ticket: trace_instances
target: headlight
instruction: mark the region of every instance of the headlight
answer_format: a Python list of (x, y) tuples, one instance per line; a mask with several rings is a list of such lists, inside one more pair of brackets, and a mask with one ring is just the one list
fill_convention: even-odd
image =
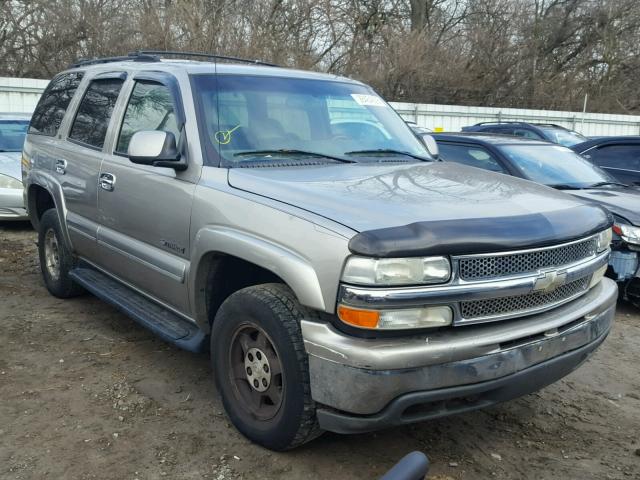
[(356, 327), (369, 329), (390, 330), (427, 328), (443, 327), (452, 324), (453, 312), (451, 308), (447, 306), (438, 306), (390, 310), (367, 310), (354, 308), (343, 305), (339, 305), (337, 310), (338, 316), (343, 322)]
[(23, 187), (23, 183), (18, 180), (12, 177), (6, 175), (0, 174), (0, 188), (13, 189), (22, 189)]
[(445, 257), (438, 256), (432, 257), (397, 258), (383, 258), (379, 259), (353, 256), (348, 259), (345, 265), (342, 280), (347, 283), (366, 285), (412, 285), (442, 283), (449, 279), (451, 271), (449, 260)]
[(613, 228), (614, 232), (622, 238), (626, 243), (636, 244), (640, 245), (640, 227), (633, 226), (626, 224), (615, 224)]
[(611, 243), (612, 237), (612, 230), (613, 229), (609, 228), (600, 232), (597, 236), (597, 252), (599, 253), (604, 251), (609, 248)]

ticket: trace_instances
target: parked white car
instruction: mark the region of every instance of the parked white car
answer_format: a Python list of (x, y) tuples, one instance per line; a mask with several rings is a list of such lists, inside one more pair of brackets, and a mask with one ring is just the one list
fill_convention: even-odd
[(23, 197), (23, 184), (21, 178), (21, 154), (24, 141), (29, 125), (30, 115), (9, 113), (10, 114), (0, 114), (0, 221), (13, 220), (28, 220)]

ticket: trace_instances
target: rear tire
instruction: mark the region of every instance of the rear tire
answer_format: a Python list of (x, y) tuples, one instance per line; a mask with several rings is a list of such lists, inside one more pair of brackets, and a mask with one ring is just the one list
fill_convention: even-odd
[(300, 325), (306, 310), (300, 306), (291, 290), (282, 284), (266, 284), (244, 288), (234, 293), (222, 304), (214, 320), (211, 337), (211, 358), (217, 387), (226, 410), (232, 422), (241, 433), (254, 442), (267, 448), (278, 451), (294, 448), (315, 438), (322, 433), (317, 423), (316, 408), (311, 396), (307, 354), (304, 348)]
[(43, 215), (39, 222), (38, 241), (38, 250), (41, 269), (45, 285), (50, 293), (59, 298), (70, 298), (81, 294), (85, 291), (69, 277), (69, 271), (75, 267), (76, 260), (65, 245), (58, 215), (56, 209), (49, 209)]

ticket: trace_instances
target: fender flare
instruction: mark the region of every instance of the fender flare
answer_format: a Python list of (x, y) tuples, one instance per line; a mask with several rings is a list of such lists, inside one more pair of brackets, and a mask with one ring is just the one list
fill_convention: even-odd
[(279, 277), (292, 289), (300, 303), (311, 308), (324, 311), (325, 305), (319, 280), (315, 271), (310, 262), (297, 253), (265, 239), (253, 235), (246, 232), (227, 227), (216, 227), (210, 226), (202, 229), (196, 234), (192, 254), (192, 264), (195, 268), (189, 276), (188, 287), (192, 309), (199, 324), (208, 326), (208, 319), (205, 311), (198, 303), (197, 297), (199, 293), (198, 284), (200, 279), (206, 278), (207, 272), (202, 271), (205, 264), (202, 260), (211, 253), (227, 254), (252, 263), (271, 272)]
[(59, 217), (61, 224), (61, 230), (63, 235), (63, 239), (70, 251), (73, 251), (73, 246), (69, 234), (66, 221), (66, 215), (67, 211), (62, 188), (58, 181), (48, 172), (37, 170), (39, 171), (30, 171), (26, 188), (27, 193), (26, 198), (30, 218), (34, 218), (35, 212), (32, 211), (35, 199), (33, 198), (34, 186), (42, 188), (48, 192), (52, 199)]

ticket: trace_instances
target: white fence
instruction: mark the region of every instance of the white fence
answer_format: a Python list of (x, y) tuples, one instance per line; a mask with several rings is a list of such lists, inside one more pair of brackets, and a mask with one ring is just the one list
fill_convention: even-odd
[(29, 113), (33, 112), (42, 92), (48, 83), (48, 80), (14, 78), (0, 77), (0, 112), (10, 112)]
[(640, 135), (640, 116), (575, 112), (483, 107), (457, 106), (429, 104), (419, 104), (391, 102), (392, 106), (407, 120), (414, 121), (419, 125), (438, 131), (459, 131), (463, 126), (472, 125), (479, 122), (494, 121), (520, 121), (536, 123), (554, 123), (576, 130), (587, 136), (632, 135)]
[[(443, 105), (402, 103), (392, 102), (392, 106), (407, 120), (415, 121), (419, 125), (437, 131), (458, 131), (464, 126), (486, 121), (523, 121), (541, 123), (555, 123), (578, 131), (588, 136), (611, 135), (640, 135), (640, 116), (556, 111)], [(32, 113), (41, 94), (49, 81), (45, 80), (0, 77), (0, 112), (17, 112)]]

